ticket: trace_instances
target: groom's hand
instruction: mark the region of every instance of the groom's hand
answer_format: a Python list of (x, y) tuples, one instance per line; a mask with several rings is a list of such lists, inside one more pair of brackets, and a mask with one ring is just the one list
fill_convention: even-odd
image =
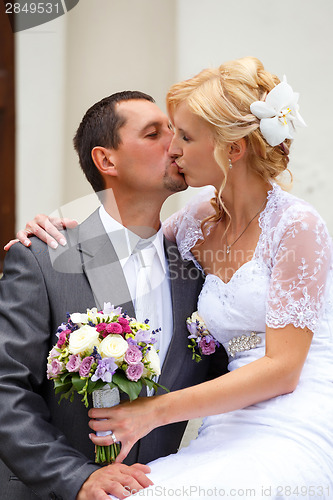
[(123, 464), (113, 464), (101, 468), (91, 474), (87, 480), (83, 484), (75, 500), (110, 500), (107, 494), (111, 494), (121, 499), (128, 498), (131, 491), (135, 492), (154, 484), (145, 474), (151, 472), (148, 466), (140, 464), (135, 464), (131, 466), (127, 466)]

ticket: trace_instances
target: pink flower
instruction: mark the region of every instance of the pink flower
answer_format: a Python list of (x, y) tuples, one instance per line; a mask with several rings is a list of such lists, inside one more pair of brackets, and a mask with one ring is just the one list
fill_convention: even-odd
[(99, 323), (96, 327), (97, 332), (102, 333), (103, 333), (106, 328), (107, 324), (103, 322), (101, 323)]
[(142, 359), (142, 353), (140, 349), (137, 346), (133, 345), (129, 345), (124, 357), (125, 362), (129, 364), (135, 364), (139, 363)]
[(49, 358), (57, 358), (59, 355), (59, 351), (54, 347), (53, 347), (49, 354)]
[(143, 372), (144, 366), (141, 362), (137, 364), (130, 364), (126, 370), (126, 375), (129, 380), (137, 382), (141, 377)]
[(82, 361), (80, 355), (71, 355), (70, 354), (69, 359), (66, 365), (66, 370), (67, 368), (68, 372), (78, 372)]
[(122, 327), (127, 326), (129, 325), (129, 321), (126, 318), (120, 317), (118, 318), (118, 322)]
[(52, 361), (51, 363), (47, 365), (47, 377), (48, 379), (57, 378), (59, 374), (61, 374), (64, 370), (64, 363), (61, 362), (56, 359), (52, 359)]
[(57, 347), (60, 348), (67, 342), (67, 334), (72, 332), (69, 331), (71, 330), (65, 330), (61, 332), (58, 337)]
[(79, 369), (79, 373), (80, 377), (86, 377), (89, 375), (91, 367), (94, 362), (94, 358), (93, 356), (89, 356), (89, 357), (84, 358), (81, 364)]
[(126, 318), (121, 317), (118, 319), (118, 323), (122, 326), (122, 333), (132, 333), (132, 331), (130, 327), (129, 322)]
[(202, 337), (199, 343), (200, 348), (203, 355), (209, 355), (214, 353), (216, 348), (215, 342), (211, 338)]
[(122, 327), (119, 323), (113, 322), (106, 325), (106, 331), (110, 334), (121, 334), (122, 332)]

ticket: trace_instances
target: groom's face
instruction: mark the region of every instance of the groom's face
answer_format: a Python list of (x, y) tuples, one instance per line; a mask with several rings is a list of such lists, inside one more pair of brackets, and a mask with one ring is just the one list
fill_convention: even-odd
[(119, 181), (121, 179), (122, 186), (134, 189), (144, 194), (149, 192), (164, 193), (166, 197), (174, 192), (182, 191), (187, 187), (183, 175), (179, 173), (178, 167), (168, 150), (173, 136), (168, 117), (153, 103), (144, 99), (124, 101), (117, 104), (116, 111), (125, 119), (125, 123), (119, 130), (121, 142), (118, 148), (113, 151), (114, 162), (117, 168)]

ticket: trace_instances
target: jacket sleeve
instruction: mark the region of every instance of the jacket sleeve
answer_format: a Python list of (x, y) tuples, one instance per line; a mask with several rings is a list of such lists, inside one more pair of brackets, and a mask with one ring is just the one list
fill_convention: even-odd
[(0, 457), (19, 479), (42, 498), (57, 498), (65, 500), (74, 500), (80, 487), (90, 474), (98, 468), (83, 455), (69, 445), (64, 436), (53, 424), (47, 404), (42, 395), (46, 381), (46, 361), (50, 344), (51, 326), (51, 314), (47, 291), (42, 270), (34, 253), (17, 243), (10, 250), (5, 260), (4, 274), (0, 282), (0, 337), (1, 341), (0, 356)]
[(210, 360), (209, 368), (207, 378), (209, 380), (216, 378), (228, 372), (228, 356), (226, 351), (222, 345), (216, 350), (216, 352), (209, 356)]

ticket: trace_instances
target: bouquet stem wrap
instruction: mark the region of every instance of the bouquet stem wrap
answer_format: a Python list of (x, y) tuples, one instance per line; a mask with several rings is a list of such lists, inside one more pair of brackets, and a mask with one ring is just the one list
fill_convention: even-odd
[[(102, 389), (97, 390), (93, 391), (92, 395), (93, 405), (94, 408), (104, 408), (116, 406), (120, 403), (120, 396), (118, 387), (114, 387), (111, 389), (107, 383)], [(121, 445), (120, 443), (114, 443), (108, 446), (96, 446), (95, 451), (95, 462), (99, 464), (107, 465), (113, 463), (120, 451)], [(106, 436), (111, 434), (111, 431), (107, 431), (103, 432), (96, 432), (96, 436)]]

